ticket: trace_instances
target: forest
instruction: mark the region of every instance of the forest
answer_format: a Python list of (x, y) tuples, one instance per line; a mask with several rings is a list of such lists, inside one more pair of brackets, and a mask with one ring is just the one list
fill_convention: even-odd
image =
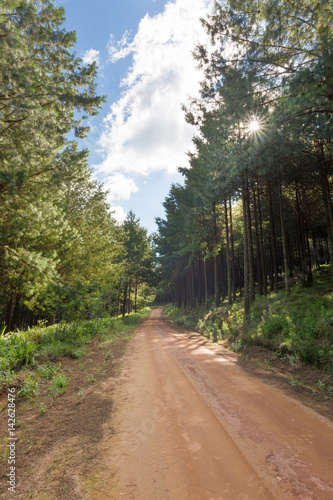
[[(153, 302), (168, 303), (183, 311), (223, 309), (214, 328), (223, 336), (223, 324), (238, 307), (237, 322), (259, 326), (254, 320), (272, 322), (268, 336), (284, 331), (283, 343), (297, 344), (296, 355), (300, 355), (299, 339), (304, 331), (311, 332), (309, 359), (319, 357), (333, 364), (331, 329), (333, 310), (331, 292), (330, 257), (333, 253), (333, 217), (332, 194), (333, 158), (332, 124), (333, 104), (333, 68), (332, 6), (328, 0), (318, 2), (281, 0), (249, 2), (216, 2), (213, 14), (201, 19), (211, 42), (193, 47), (193, 55), (202, 75), (200, 96), (183, 104), (185, 119), (194, 126), (193, 148), (188, 154), (188, 165), (179, 167), (184, 183), (172, 185), (164, 204), (165, 216), (156, 219), (157, 232), (150, 236), (132, 211), (121, 225), (113, 217), (103, 185), (96, 180), (88, 162), (89, 150), (80, 150), (80, 142), (89, 132), (89, 118), (97, 114), (106, 100), (96, 93), (97, 63), (85, 64), (74, 52), (76, 34), (63, 29), (65, 11), (50, 1), (5, 0), (1, 5), (0, 178), (0, 278), (0, 322), (2, 333), (48, 324), (126, 315)], [(307, 298), (321, 314), (314, 313), (308, 321), (314, 322), (310, 329), (292, 318), (284, 323), (295, 290), (308, 291)], [(266, 302), (257, 309), (261, 300), (285, 300), (277, 313)], [(310, 290), (318, 291), (319, 285), (325, 288), (315, 300)]]
[[(190, 167), (179, 167), (185, 183), (173, 185), (164, 203), (165, 218), (158, 218), (157, 246), (163, 279), (160, 293), (164, 300), (183, 310), (201, 307), (203, 316), (211, 308), (220, 308), (220, 314), (209, 314), (197, 324), (197, 329), (203, 332), (205, 321), (210, 324), (211, 337), (220, 338), (228, 331), (237, 334), (238, 320), (235, 316), (241, 315), (247, 327), (248, 340), (288, 351), (308, 361), (326, 360), (332, 365), (332, 282), (325, 278), (333, 251), (332, 171), (333, 165), (333, 59), (332, 4), (327, 1), (314, 2), (281, 0), (248, 2), (230, 0), (216, 3), (214, 14), (202, 20), (210, 39), (210, 46), (198, 44), (192, 53), (203, 73), (200, 98), (192, 99), (184, 105), (186, 120), (197, 127), (197, 133), (193, 139), (193, 151), (188, 153)], [(290, 306), (298, 294), (297, 310), (290, 313)], [(321, 292), (315, 297), (309, 289), (321, 286)], [(181, 314), (185, 323), (192, 320)]]
[(158, 220), (158, 247), (165, 278), (165, 289), (169, 299), (179, 306), (205, 302), (213, 293), (216, 307), (225, 296), (230, 304), (235, 300), (236, 292), (244, 294), (246, 315), (256, 294), (263, 295), (283, 287), (289, 294), (291, 278), (296, 277), (305, 287), (313, 281), (312, 269), (328, 263), (332, 250), (333, 218), (331, 193), (333, 157), (332, 130), (333, 95), (331, 6), (329, 2), (292, 2), (288, 1), (245, 3), (230, 0), (227, 5), (217, 3), (215, 14), (202, 20), (211, 38), (211, 50), (201, 44), (195, 48), (194, 55), (205, 76), (201, 86), (201, 97), (185, 105), (186, 119), (197, 126), (198, 133), (193, 139), (195, 152), (189, 154), (189, 168), (179, 168), (184, 178), (184, 185), (173, 185), (164, 203), (166, 218)]
[(3, 0), (0, 9), (0, 233), (0, 324), (2, 333), (30, 327), (40, 321), (50, 324), (79, 319), (91, 319), (106, 315), (117, 316), (146, 305), (153, 298), (154, 256), (151, 238), (133, 213), (129, 213), (123, 224), (118, 224), (111, 213), (104, 187), (94, 177), (88, 163), (89, 150), (80, 150), (79, 140), (87, 135), (89, 128), (86, 124), (89, 118), (97, 114), (106, 98), (96, 95), (97, 63), (85, 65), (75, 54), (76, 32), (67, 32), (62, 28), (66, 12), (48, 0), (38, 1)]
[[(76, 33), (64, 29), (65, 11), (57, 0), (0, 0), (0, 415), (0, 476), (5, 488), (23, 498), (251, 498), (333, 498), (331, 469), (333, 398), (333, 22), (333, 0), (216, 0), (211, 14), (200, 19), (208, 36), (193, 47), (193, 57), (201, 74), (200, 93), (182, 104), (185, 121), (192, 125), (193, 137), (186, 165), (177, 166), (182, 182), (173, 184), (163, 203), (164, 215), (156, 218), (157, 231), (150, 235), (133, 210), (119, 223), (109, 204), (108, 192), (89, 163), (89, 150), (83, 147), (94, 118), (106, 102), (106, 96), (98, 95), (98, 64), (85, 62), (75, 53)], [(179, 11), (193, 17), (192, 4), (210, 5), (206, 2), (164, 0), (165, 12), (173, 2)], [(127, 30), (118, 44), (122, 53), (132, 49)], [(165, 33), (154, 28), (152, 33), (171, 46), (178, 38), (165, 40)], [(161, 131), (152, 120), (153, 141)], [(122, 2), (109, 2), (116, 15)], [(93, 8), (103, 13), (102, 2), (95, 2)], [(147, 101), (157, 97), (141, 91)], [(135, 71), (125, 80), (139, 79)], [(129, 2), (134, 9), (142, 2)]]

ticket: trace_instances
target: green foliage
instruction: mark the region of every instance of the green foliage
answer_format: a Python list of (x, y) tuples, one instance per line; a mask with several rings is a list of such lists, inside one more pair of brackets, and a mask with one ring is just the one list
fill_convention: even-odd
[(20, 383), (18, 376), (18, 374), (12, 371), (8, 370), (1, 370), (0, 373), (0, 387), (4, 387), (6, 388), (13, 387), (17, 387)]
[[(135, 269), (136, 280), (150, 285), (153, 254), (147, 232), (141, 228), (137, 233), (140, 237), (131, 243), (132, 252), (128, 253), (130, 236), (112, 217), (104, 187), (93, 178), (88, 163), (88, 150), (79, 151), (77, 143), (66, 138), (71, 131), (78, 137), (84, 137), (89, 129), (83, 126), (84, 115), (95, 116), (105, 98), (96, 95), (97, 64), (86, 65), (74, 52), (75, 33), (63, 29), (64, 9), (56, 6), (49, 0), (22, 0), (18, 2), (5, 0), (0, 7), (0, 45), (2, 104), (0, 111), (1, 144), (0, 165), (0, 282), (0, 307), (1, 321), (6, 321), (6, 332), (31, 325), (39, 318), (60, 322), (95, 318), (116, 313), (115, 303), (129, 268)], [(138, 291), (138, 300), (141, 308), (143, 300), (151, 300), (151, 292), (143, 287)]]
[(34, 361), (33, 353), (39, 346), (30, 341), (26, 341), (26, 342), (18, 344), (15, 349), (12, 349), (13, 357), (17, 360), (18, 366), (26, 365), (24, 366), (26, 366)]
[(286, 356), (292, 366), (302, 360), (308, 363), (318, 363), (330, 370), (333, 369), (333, 347), (332, 343), (333, 307), (333, 302), (330, 290), (324, 296), (320, 285), (309, 290), (295, 287), (290, 297), (282, 296), (261, 300), (253, 310), (254, 313), (251, 318), (251, 322), (247, 330), (247, 339), (252, 342), (262, 344), (276, 351), (282, 356)]
[[(88, 150), (80, 151), (76, 140), (68, 141), (69, 134), (73, 132), (76, 138), (85, 138), (89, 128), (83, 125), (88, 115), (95, 116), (106, 98), (96, 95), (97, 63), (85, 65), (75, 52), (76, 33), (64, 30), (65, 11), (50, 0), (3, 0), (0, 9), (0, 58), (1, 62), (0, 83), (1, 92), (0, 123), (1, 137), (0, 160), (0, 324), (6, 324), (0, 333), (0, 370), (6, 371), (16, 369), (34, 362), (34, 358), (43, 355), (67, 355), (78, 359), (84, 355), (86, 345), (99, 331), (114, 326), (110, 316), (119, 314), (119, 304), (122, 298), (125, 305), (127, 297), (123, 290), (125, 283), (135, 288), (136, 308), (147, 304), (154, 299), (155, 256), (150, 237), (131, 211), (122, 226), (117, 224), (111, 213), (105, 189), (93, 176), (88, 164)], [(45, 330), (42, 326), (34, 328), (29, 333), (3, 334), (33, 325), (40, 319), (58, 325)]]
[(186, 309), (178, 308), (170, 304), (164, 308), (164, 312), (172, 318), (172, 319), (177, 325), (189, 327), (194, 327), (196, 324), (196, 317), (192, 312), (190, 309)]
[(22, 387), (19, 392), (18, 395), (22, 397), (23, 398), (28, 398), (32, 399), (37, 397), (39, 392), (39, 385), (37, 381), (37, 377), (33, 379), (33, 374), (30, 374), (24, 381)]
[(121, 283), (123, 288), (123, 297), (122, 312), (123, 316), (132, 310), (137, 311), (137, 309), (147, 304), (155, 298), (154, 290), (152, 287), (156, 285), (157, 276), (156, 273), (155, 252), (152, 243), (152, 237), (148, 235), (147, 230), (140, 225), (140, 220), (136, 218), (134, 213), (130, 211), (127, 216), (122, 225), (124, 236), (123, 273), (122, 271)]
[(205, 319), (199, 319), (199, 320), (196, 326), (196, 331), (198, 332), (207, 338), (215, 342), (221, 341), (223, 337), (223, 330), (222, 330), (220, 322), (211, 320), (206, 317)]
[[(1, 182), (9, 186), (12, 190), (22, 186), (32, 174), (37, 173), (43, 164), (45, 170), (49, 167), (42, 161), (42, 157), (51, 159), (64, 146), (66, 134), (73, 128), (77, 136), (83, 137), (87, 129), (82, 126), (79, 114), (95, 115), (104, 99), (95, 95), (96, 64), (85, 66), (72, 50), (77, 36), (72, 32), (66, 32), (62, 26), (64, 19), (64, 8), (55, 7), (50, 0), (23, 0), (18, 3), (8, 2), (2, 3), (0, 14), (0, 26), (1, 36), (0, 57), (2, 62), (1, 87), (6, 90), (0, 114), (0, 120), (5, 161), (1, 165)], [(36, 151), (39, 155), (40, 160), (36, 162)]]
[(84, 346), (88, 344), (92, 339), (100, 334), (107, 329), (112, 329), (115, 320), (108, 318), (104, 318), (100, 319), (70, 323), (62, 323), (58, 325), (48, 327), (44, 329), (44, 334), (41, 340), (41, 345), (40, 354), (46, 356), (50, 356), (52, 355), (56, 357), (63, 355), (76, 359), (81, 358), (85, 352)]
[[(46, 357), (53, 360), (60, 356), (66, 356), (77, 359), (85, 355), (85, 347), (95, 337), (109, 344), (121, 339), (125, 340), (130, 337), (131, 333), (138, 324), (140, 320), (149, 314), (151, 309), (147, 307), (136, 313), (132, 313), (124, 318), (112, 318), (106, 317), (93, 320), (69, 323), (62, 323), (58, 325), (44, 326), (42, 322), (35, 328), (22, 332), (10, 333), (0, 338), (0, 387), (21, 387), (20, 393), (22, 397), (34, 397), (38, 395), (39, 386), (37, 380), (42, 379), (52, 380), (52, 392), (58, 394), (61, 389), (60, 385), (66, 378), (61, 370), (61, 363), (45, 362)], [(36, 370), (36, 376), (30, 374), (22, 384), (17, 372), (26, 367), (30, 362), (31, 368)], [(108, 350), (107, 357), (113, 360), (112, 348)]]
[(61, 368), (61, 363), (57, 363), (59, 364), (43, 364), (38, 366), (37, 369), (37, 373), (40, 378), (45, 379), (52, 379)]
[(242, 349), (242, 345), (243, 345), (242, 339), (238, 339), (233, 342), (230, 343), (230, 348), (233, 352), (237, 353)]
[(47, 410), (44, 403), (42, 401), (40, 404), (40, 413), (42, 416), (45, 412), (46, 413)]
[(70, 378), (66, 376), (63, 372), (60, 372), (54, 377), (50, 386), (50, 392), (51, 392), (53, 396), (57, 396), (63, 394), (66, 390), (70, 380)]
[(15, 370), (34, 362), (36, 351), (39, 347), (30, 339), (26, 333), (20, 332), (15, 334), (3, 336), (0, 339), (0, 370), (6, 371), (7, 370)]
[(264, 337), (269, 338), (275, 337), (283, 333), (283, 332), (288, 333), (290, 325), (289, 320), (285, 316), (281, 316), (277, 314), (270, 314), (267, 310), (264, 314), (264, 317), (260, 323), (260, 329)]
[[(311, 288), (295, 287), (289, 297), (282, 293), (265, 298), (260, 298), (253, 304), (249, 324), (244, 324), (243, 317), (243, 303), (239, 300), (231, 306), (224, 306), (208, 311), (201, 308), (191, 309), (178, 309), (169, 303), (163, 310), (177, 323), (193, 327), (190, 318), (197, 317), (196, 331), (213, 341), (226, 340), (231, 349), (235, 352), (239, 352), (245, 344), (262, 345), (270, 349), (278, 355), (287, 359), (291, 366), (297, 366), (300, 361), (320, 365), (329, 371), (333, 371), (333, 297), (330, 285), (330, 279), (323, 270), (316, 273), (319, 283)], [(322, 279), (327, 284), (323, 289)]]
[[(199, 43), (194, 50), (194, 56), (203, 72), (200, 97), (191, 99), (185, 110), (187, 121), (197, 127), (193, 152), (189, 154), (190, 166), (179, 169), (185, 179), (183, 185), (173, 185), (164, 203), (165, 219), (157, 218), (158, 232), (156, 239), (164, 291), (160, 295), (180, 307), (194, 307), (196, 302), (209, 301), (208, 296), (214, 294), (217, 308), (221, 292), (228, 294), (229, 303), (235, 300), (235, 287), (243, 288), (245, 306), (244, 315), (246, 322), (256, 292), (265, 295), (268, 289), (277, 291), (282, 276), (288, 294), (293, 270), (288, 268), (291, 263), (301, 275), (304, 287), (312, 282), (311, 268), (326, 259), (317, 258), (320, 252), (325, 253), (324, 240), (328, 241), (328, 253), (333, 255), (332, 203), (333, 145), (332, 12), (329, 0), (313, 5), (306, 0), (300, 2), (259, 0), (254, 7), (251, 1), (227, 0), (215, 3), (214, 12), (202, 20), (212, 44)], [(263, 325), (263, 336), (268, 342), (285, 330), (284, 320), (276, 316)], [(249, 125), (255, 121), (259, 129), (254, 131)], [(311, 352), (303, 349), (305, 357), (311, 356)]]

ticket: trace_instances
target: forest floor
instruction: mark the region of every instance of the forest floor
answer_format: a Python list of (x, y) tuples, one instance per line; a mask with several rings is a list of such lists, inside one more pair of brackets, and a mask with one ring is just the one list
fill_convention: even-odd
[[(17, 429), (15, 497), (22, 499), (78, 499), (195, 500), (326, 499), (332, 499), (333, 399), (321, 392), (317, 381), (327, 380), (328, 374), (306, 365), (292, 367), (281, 360), (270, 360), (269, 351), (258, 347), (242, 356), (210, 342), (198, 334), (176, 326), (163, 316), (161, 308), (157, 308), (141, 324), (130, 341), (121, 341), (113, 347), (113, 356), (106, 359), (105, 346), (96, 340), (92, 341), (85, 356), (79, 360), (64, 358), (60, 360), (70, 379), (66, 393), (53, 398), (46, 389), (41, 391), (37, 402), (21, 401), (16, 404)], [(9, 468), (3, 438), (0, 468), (1, 488), (0, 498), (10, 498), (7, 486)], [(7, 396), (5, 392), (0, 399), (0, 436), (6, 436), (8, 431)]]

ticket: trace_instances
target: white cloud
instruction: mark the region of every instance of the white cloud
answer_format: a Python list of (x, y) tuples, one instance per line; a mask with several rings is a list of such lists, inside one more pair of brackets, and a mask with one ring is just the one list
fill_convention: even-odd
[(95, 60), (98, 66), (99, 64), (99, 51), (96, 50), (91, 48), (92, 49), (87, 50), (83, 56), (83, 58), (82, 59), (85, 64), (92, 64)]
[(123, 35), (120, 41), (116, 41), (112, 33), (110, 36), (110, 40), (108, 44), (110, 59), (114, 64), (120, 59), (124, 58), (132, 52), (132, 46), (129, 42), (130, 32), (126, 31)]
[(114, 213), (112, 214), (114, 218), (115, 219), (120, 223), (122, 223), (125, 219), (127, 215), (122, 207), (122, 206), (117, 205), (119, 206), (111, 206), (111, 211)]
[(108, 195), (108, 199), (111, 203), (117, 200), (129, 200), (132, 194), (138, 191), (139, 188), (136, 185), (133, 179), (125, 177), (122, 173), (116, 172), (105, 179), (104, 183), (105, 188), (110, 191)]
[(112, 105), (110, 113), (104, 121), (105, 128), (100, 140), (105, 156), (104, 162), (95, 167), (102, 173), (120, 172), (130, 174), (147, 174), (152, 171), (164, 170), (170, 173), (175, 172), (178, 166), (187, 164), (186, 152), (191, 148), (191, 139), (196, 130), (185, 122), (184, 113), (181, 108), (181, 104), (186, 104), (188, 96), (198, 95), (199, 83), (203, 75), (195, 68), (196, 64), (191, 54), (197, 42), (207, 40), (199, 19), (212, 9), (213, 0), (177, 0), (166, 4), (164, 12), (153, 17), (146, 15), (139, 24), (137, 32), (131, 42), (127, 32), (118, 43), (111, 36), (109, 46), (110, 59), (114, 62), (127, 56), (132, 55), (132, 65), (122, 82), (123, 92), (119, 100)]

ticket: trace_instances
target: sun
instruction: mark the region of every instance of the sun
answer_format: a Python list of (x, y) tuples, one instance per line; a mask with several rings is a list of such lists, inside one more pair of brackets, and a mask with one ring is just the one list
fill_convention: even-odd
[(254, 118), (249, 121), (247, 129), (249, 133), (255, 133), (259, 131), (261, 127), (260, 122), (258, 119)]
[(242, 130), (244, 139), (246, 137), (250, 140), (258, 141), (267, 138), (268, 129), (268, 125), (266, 120), (264, 116), (259, 114), (254, 114), (252, 115), (248, 115), (244, 121), (240, 123), (239, 130), (243, 129)]

